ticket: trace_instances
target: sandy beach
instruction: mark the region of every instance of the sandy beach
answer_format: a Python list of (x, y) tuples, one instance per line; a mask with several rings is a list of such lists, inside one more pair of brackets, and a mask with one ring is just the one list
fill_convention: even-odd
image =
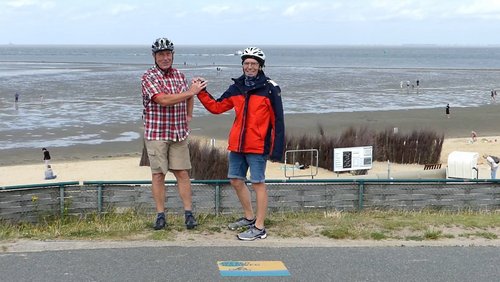
[[(422, 129), (428, 129), (445, 135), (441, 161), (445, 169), (449, 152), (455, 151), (477, 152), (481, 155), (485, 153), (500, 156), (500, 134), (499, 113), (500, 105), (490, 105), (477, 108), (453, 108), (449, 119), (445, 116), (444, 108), (388, 111), (312, 114), (298, 114), (286, 115), (285, 119), (287, 133), (293, 135), (316, 134), (320, 125), (327, 135), (336, 136), (349, 127), (359, 128), (364, 127), (374, 130), (381, 130), (398, 128), (399, 132), (404, 133)], [(0, 186), (4, 186), (69, 181), (112, 180), (150, 180), (150, 171), (148, 167), (140, 167), (139, 162), (142, 149), (142, 139), (129, 142), (117, 142), (100, 144), (53, 148), (48, 148), (52, 156), (51, 163), (57, 178), (49, 181), (43, 179), (44, 168), (41, 148), (14, 150), (2, 150), (0, 164)], [(224, 148), (228, 131), (232, 122), (232, 114), (195, 118), (192, 124), (192, 138), (216, 139), (216, 145)], [(373, 167), (365, 177), (367, 178), (386, 173), (390, 170), (392, 174), (423, 170), (423, 165), (402, 165), (382, 163), (374, 163)], [(285, 179), (283, 165), (269, 163), (267, 170), (267, 179)], [(325, 179), (350, 176), (346, 174), (339, 175), (330, 171), (319, 169), (316, 177)], [(481, 157), (479, 163), (479, 178), (489, 178), (489, 169)], [(140, 132), (140, 122), (130, 125), (130, 131)], [(477, 142), (471, 143), (470, 133), (473, 129), (478, 135)]]

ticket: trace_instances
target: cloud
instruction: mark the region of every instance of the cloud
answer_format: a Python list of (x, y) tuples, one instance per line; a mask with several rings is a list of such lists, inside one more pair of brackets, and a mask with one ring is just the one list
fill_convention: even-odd
[(43, 9), (47, 9), (51, 8), (55, 6), (55, 3), (51, 1), (33, 0), (12, 0), (7, 2), (6, 1), (6, 6), (13, 8), (35, 7), (39, 7)]
[(210, 5), (202, 8), (201, 11), (207, 13), (211, 15), (218, 15), (230, 10), (231, 10), (231, 7), (226, 5)]
[(302, 21), (307, 20), (314, 22), (370, 22), (400, 20), (406, 21), (442, 20), (459, 19), (500, 19), (500, 1), (496, 0), (457, 0), (453, 1), (413, 0), (370, 0), (372, 1), (364, 0), (357, 1), (347, 0), (340, 0), (332, 3), (325, 1), (315, 0), (308, 2), (294, 3), (290, 5), (282, 4), (283, 11), (282, 15), (286, 18), (293, 21), (298, 20)]
[(318, 7), (318, 3), (312, 2), (308, 2), (306, 3), (302, 3), (294, 4), (286, 8), (284, 12), (283, 11), (283, 15), (287, 16), (292, 17), (313, 11)]
[(460, 5), (457, 9), (456, 14), (460, 16), (464, 16), (477, 18), (482, 19), (500, 19), (500, 1), (496, 0), (481, 0), (477, 1), (472, 1), (472, 3), (464, 4)]
[[(200, 36), (195, 38), (188, 37), (182, 40), (196, 43), (211, 42), (246, 42), (250, 40), (258, 40), (264, 43), (292, 42), (301, 37), (309, 37), (311, 42), (362, 42), (404, 42), (408, 40), (403, 33), (407, 31), (426, 35), (421, 41), (431, 43), (446, 40), (441, 38), (445, 31), (459, 38), (476, 38), (477, 43), (486, 42), (499, 42), (495, 37), (489, 35), (487, 39), (477, 37), (488, 30), (488, 34), (496, 34), (500, 25), (500, 0), (332, 0), (253, 0), (251, 6), (229, 0), (194, 1), (150, 0), (139, 3), (134, 0), (97, 0), (75, 1), (51, 0), (0, 0), (0, 43), (5, 42), (25, 43), (27, 39), (40, 43), (67, 43), (73, 34), (82, 34), (76, 40), (83, 42), (107, 43), (117, 38), (101, 35), (122, 31), (128, 35), (131, 43), (143, 42), (145, 37), (165, 32), (163, 25), (154, 26), (146, 31), (142, 28), (145, 22), (155, 21), (158, 16), (163, 21), (174, 21), (177, 28), (168, 32), (177, 39), (190, 30), (197, 30)], [(253, 28), (263, 32), (257, 39), (249, 39), (247, 32)], [(312, 34), (311, 30), (322, 31), (328, 37)], [(39, 33), (40, 28), (48, 33)], [(49, 32), (55, 36), (48, 37)]]
[(126, 4), (116, 4), (112, 6), (110, 10), (111, 15), (119, 15), (125, 13), (129, 13), (127, 12), (133, 11), (137, 9), (137, 7), (132, 5)]
[[(482, 19), (500, 19), (500, 1), (496, 0), (466, 0), (444, 1), (422, 0), (418, 1), (412, 0), (401, 1), (383, 0), (376, 0), (364, 5), (367, 9), (363, 13), (367, 19), (370, 18), (375, 20), (380, 19), (385, 20), (390, 19), (425, 20)], [(360, 7), (362, 11), (364, 7)]]
[(137, 10), (137, 7), (133, 5), (119, 3), (106, 6), (96, 5), (76, 6), (65, 9), (60, 9), (61, 19), (63, 20), (65, 19), (73, 21), (88, 21), (90, 20), (96, 22), (100, 21), (105, 22), (113, 18), (117, 18), (133, 11)]
[(287, 6), (285, 2), (281, 7), (277, 8), (282, 11), (281, 16), (285, 21), (305, 23), (329, 22), (333, 22), (339, 19), (340, 12), (340, 8), (344, 5), (341, 1), (330, 2), (324, 1), (310, 1), (306, 3), (305, 2), (295, 3)]
[(306, 19), (315, 22), (356, 22), (383, 21), (393, 19), (424, 19), (426, 10), (417, 5), (419, 2), (408, 0), (406, 1), (402, 0), (398, 1), (390, 0), (368, 1), (348, 1), (342, 0), (331, 3), (326, 1), (319, 1), (303, 3), (296, 3), (284, 8), (283, 16), (292, 20), (302, 20)]
[(32, 6), (36, 4), (36, 1), (32, 0), (13, 0), (7, 2), (6, 5), (10, 7), (17, 8), (29, 6)]

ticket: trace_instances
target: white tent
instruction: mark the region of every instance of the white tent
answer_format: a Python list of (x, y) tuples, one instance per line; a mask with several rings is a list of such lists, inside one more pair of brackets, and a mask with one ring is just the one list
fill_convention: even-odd
[(447, 174), (447, 178), (453, 178), (474, 179), (478, 178), (478, 168), (477, 164), (479, 157), (479, 153), (475, 152), (469, 152), (453, 151), (448, 155)]

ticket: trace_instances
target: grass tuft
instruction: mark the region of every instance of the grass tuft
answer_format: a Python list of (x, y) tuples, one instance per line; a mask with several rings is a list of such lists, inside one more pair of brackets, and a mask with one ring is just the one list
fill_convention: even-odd
[(428, 230), (424, 233), (423, 237), (428, 240), (437, 240), (441, 238), (442, 236), (442, 231), (436, 230)]
[(374, 240), (381, 240), (388, 239), (388, 238), (385, 233), (379, 232), (373, 232), (370, 234), (370, 238)]

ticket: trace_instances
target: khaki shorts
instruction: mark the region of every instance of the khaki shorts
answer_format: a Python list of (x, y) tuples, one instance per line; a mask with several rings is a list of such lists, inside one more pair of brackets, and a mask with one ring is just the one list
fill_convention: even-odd
[(169, 170), (190, 170), (191, 166), (189, 150), (188, 144), (189, 144), (188, 137), (184, 140), (179, 142), (169, 141), (154, 141), (146, 140), (146, 147), (150, 163), (150, 167), (153, 174), (158, 173), (166, 174)]

